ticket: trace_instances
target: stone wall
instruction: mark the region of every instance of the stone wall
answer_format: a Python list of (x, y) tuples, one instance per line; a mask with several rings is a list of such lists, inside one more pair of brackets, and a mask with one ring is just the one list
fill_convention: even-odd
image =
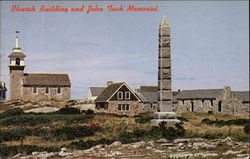
[(193, 112), (204, 112), (213, 111), (214, 103), (215, 103), (215, 99), (196, 99), (194, 100), (179, 100), (177, 104), (174, 104), (174, 111), (177, 112), (192, 112), (192, 101), (193, 103)]
[[(249, 109), (250, 104), (248, 103), (244, 103), (241, 99), (236, 96), (231, 92), (230, 87), (225, 87), (223, 91), (219, 96), (214, 99), (200, 99), (178, 100), (178, 104), (174, 104), (174, 111), (177, 112), (203, 112), (207, 113), (210, 111), (214, 113), (218, 113), (235, 114), (249, 114), (250, 110)], [(193, 110), (192, 107), (192, 101), (193, 103)], [(221, 108), (219, 108), (219, 105), (221, 105)]]
[[(243, 101), (234, 95), (229, 89), (225, 89), (225, 90), (221, 95), (216, 98), (215, 105), (213, 111), (213, 112), (218, 113), (236, 114), (249, 114), (249, 103), (247, 103), (243, 104)], [(221, 102), (221, 111), (219, 111), (219, 102)]]
[(37, 92), (35, 95), (33, 92), (33, 87), (22, 87), (22, 99), (26, 101), (35, 101), (50, 100), (52, 99), (61, 101), (68, 100), (71, 98), (71, 88), (69, 87), (61, 87), (61, 92), (59, 95), (57, 92), (57, 87), (50, 87), (49, 90), (50, 90), (48, 94), (45, 94), (45, 87), (37, 87)]
[(23, 77), (23, 70), (11, 70), (10, 77), (10, 99), (13, 100), (17, 99), (21, 99), (21, 93), (20, 95), (21, 89), (21, 77)]

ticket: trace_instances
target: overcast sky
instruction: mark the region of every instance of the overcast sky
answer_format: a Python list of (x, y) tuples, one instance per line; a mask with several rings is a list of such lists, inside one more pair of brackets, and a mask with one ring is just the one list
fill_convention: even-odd
[[(162, 16), (166, 15), (171, 26), (172, 79), (173, 90), (184, 89), (222, 88), (226, 85), (231, 86), (233, 90), (249, 90), (249, 14), (248, 1), (184, 1), (180, 2), (174, 1), (157, 2), (143, 1), (132, 2), (112, 1), (108, 2), (90, 1), (83, 2), (79, 1), (72, 2), (62, 1), (57, 2), (35, 1), (1, 2), (1, 35), (1, 53), (1, 79), (9, 84), (8, 56), (15, 45), (15, 31), (20, 29), (20, 45), (23, 52), (28, 56), (24, 59), (26, 64), (25, 73), (69, 73), (72, 85), (72, 98), (86, 98), (89, 86), (105, 86), (108, 79), (116, 82), (124, 81), (132, 88), (137, 88), (142, 85), (157, 85), (158, 34), (159, 26)], [(88, 13), (84, 12), (39, 12), (40, 5), (50, 8), (53, 4), (65, 8), (80, 7), (89, 5), (102, 7), (105, 11)], [(125, 10), (130, 4), (139, 7), (159, 6), (157, 12), (108, 12), (106, 5), (122, 6)], [(34, 7), (38, 10), (34, 12), (11, 12), (12, 5), (19, 5), (19, 7)]]

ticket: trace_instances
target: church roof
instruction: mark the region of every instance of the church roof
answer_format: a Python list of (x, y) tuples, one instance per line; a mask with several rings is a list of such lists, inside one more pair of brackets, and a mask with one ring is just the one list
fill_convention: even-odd
[(232, 91), (232, 92), (235, 96), (239, 98), (243, 101), (246, 102), (244, 101), (249, 102), (250, 100), (249, 101), (249, 97), (250, 99), (249, 94), (250, 96), (249, 91)]
[(108, 100), (116, 91), (118, 89), (125, 83), (123, 82), (119, 82), (121, 83), (114, 83), (110, 84), (107, 88), (105, 88), (102, 92), (95, 100), (95, 102), (104, 102)]
[(13, 52), (7, 57), (26, 57), (26, 55), (24, 53), (20, 52)]
[(174, 97), (177, 99), (213, 99), (217, 97), (223, 90), (224, 89), (198, 89), (196, 90), (182, 90), (179, 94)]
[(103, 91), (106, 87), (90, 87), (90, 89), (92, 96), (99, 96)]
[(68, 74), (41, 74), (29, 73), (25, 73), (23, 78), (22, 79), (23, 85), (26, 86), (65, 86), (70, 87), (71, 85), (70, 80)]

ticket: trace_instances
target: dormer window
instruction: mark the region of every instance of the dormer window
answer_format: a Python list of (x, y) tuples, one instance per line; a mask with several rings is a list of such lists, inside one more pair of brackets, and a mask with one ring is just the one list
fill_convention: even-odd
[(117, 99), (123, 99), (123, 92), (118, 92), (117, 95)]
[(125, 99), (130, 99), (130, 92), (125, 92)]
[(16, 58), (16, 65), (18, 65), (19, 67), (20, 63), (20, 58)]

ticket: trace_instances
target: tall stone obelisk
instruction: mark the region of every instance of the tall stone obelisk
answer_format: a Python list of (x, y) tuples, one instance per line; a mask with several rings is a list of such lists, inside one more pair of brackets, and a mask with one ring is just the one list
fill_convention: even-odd
[(174, 111), (173, 113), (172, 104), (172, 89), (171, 84), (172, 86), (171, 75), (171, 63), (170, 32), (170, 26), (165, 16), (163, 16), (162, 20), (159, 27), (159, 45), (158, 66), (158, 101), (159, 111), (161, 112), (155, 112), (155, 119), (151, 119), (151, 123), (160, 124), (158, 123), (164, 122), (168, 125), (173, 125), (180, 122), (176, 117), (176, 113)]
[(158, 103), (160, 111), (161, 112), (171, 112), (172, 110), (172, 93), (171, 86), (172, 82), (171, 77), (171, 55), (170, 36), (170, 26), (165, 16), (163, 16), (162, 20), (159, 27), (159, 43), (158, 70)]

